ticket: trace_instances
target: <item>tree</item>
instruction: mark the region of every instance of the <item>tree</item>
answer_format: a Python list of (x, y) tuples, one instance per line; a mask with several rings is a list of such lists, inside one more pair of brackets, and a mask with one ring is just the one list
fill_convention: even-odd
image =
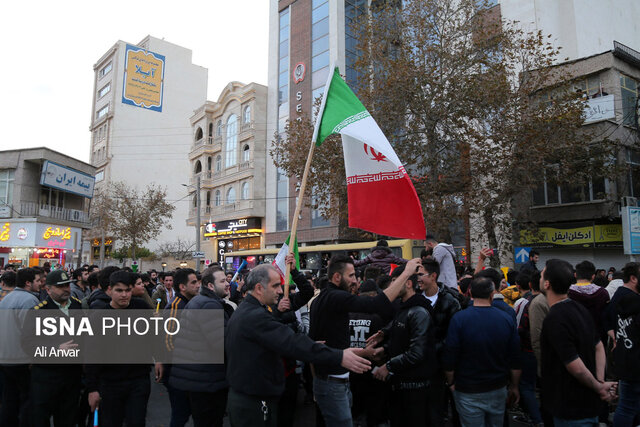
[[(450, 242), (453, 228), (464, 223), (478, 244), (500, 249), (497, 262), (510, 260), (514, 229), (514, 199), (534, 189), (550, 162), (559, 165), (554, 179), (579, 185), (585, 183), (598, 164), (594, 161), (608, 156), (593, 156), (582, 127), (584, 104), (578, 93), (561, 90), (562, 81), (570, 80), (574, 76), (560, 75), (553, 65), (559, 54), (541, 33), (527, 33), (493, 15), (486, 2), (475, 0), (406, 0), (402, 2), (376, 2), (370, 11), (362, 11), (352, 26), (359, 54), (353, 66), (359, 77), (354, 89), (387, 136), (411, 176), (422, 203), (428, 230)], [(332, 207), (345, 210), (346, 190), (340, 144), (326, 142), (316, 151), (311, 178), (321, 200), (339, 200)], [(285, 138), (276, 139), (272, 153), (277, 165), (292, 175), (299, 176), (311, 126), (309, 119), (288, 125)], [(599, 149), (605, 152), (611, 147), (599, 143)], [(336, 212), (328, 210), (327, 215), (336, 216)], [(550, 81), (559, 88), (548, 88)]]
[(170, 242), (164, 243), (160, 245), (157, 252), (163, 257), (172, 257), (177, 260), (184, 260), (192, 258), (192, 252), (195, 251), (195, 241), (182, 239), (179, 236), (175, 242)]
[[(111, 257), (121, 262), (128, 258), (132, 258), (132, 248), (123, 246), (118, 248), (112, 252)], [(152, 259), (156, 259), (156, 254), (147, 248), (145, 247), (138, 247), (136, 250), (136, 256), (140, 258)]]
[(107, 218), (108, 229), (121, 243), (123, 247), (131, 248), (131, 259), (136, 260), (138, 247), (143, 244), (157, 237), (161, 230), (172, 226), (164, 221), (170, 218), (175, 207), (166, 201), (166, 191), (152, 184), (141, 191), (135, 188), (129, 187), (125, 182), (117, 182), (110, 185), (108, 191), (108, 199), (110, 203), (105, 214)]
[(90, 221), (92, 225), (91, 232), (92, 238), (97, 237), (100, 241), (100, 257), (99, 262), (100, 268), (104, 268), (105, 248), (105, 242), (111, 223), (111, 209), (113, 202), (108, 191), (104, 191), (100, 192), (97, 192), (91, 202), (90, 209)]

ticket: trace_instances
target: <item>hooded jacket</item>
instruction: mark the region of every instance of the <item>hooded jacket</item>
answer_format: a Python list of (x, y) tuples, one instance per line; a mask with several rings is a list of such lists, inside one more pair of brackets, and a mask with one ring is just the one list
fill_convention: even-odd
[(613, 352), (616, 373), (620, 380), (636, 382), (640, 381), (640, 295), (633, 293), (622, 298), (619, 302), (617, 308), (617, 317), (615, 333), (616, 341), (616, 346)]
[(433, 250), (433, 258), (439, 263), (440, 273), (438, 277), (438, 281), (451, 288), (457, 289), (457, 276), (454, 261), (456, 257), (455, 252), (452, 245), (444, 243), (438, 243)]
[(405, 386), (412, 388), (426, 386), (426, 382), (437, 372), (437, 368), (433, 329), (432, 310), (430, 303), (420, 294), (416, 294), (400, 304), (400, 308), (389, 328), (385, 332), (389, 337), (384, 349), (389, 358), (387, 366), (392, 375), (391, 382), (401, 387)]
[(102, 289), (98, 288), (91, 293), (87, 299), (87, 303), (89, 308), (94, 309), (103, 309), (108, 308), (111, 301), (111, 299)]
[(390, 264), (396, 264), (401, 265), (405, 264), (407, 260), (394, 255), (390, 248), (385, 246), (377, 246), (372, 249), (371, 254), (367, 255), (364, 259), (355, 261), (354, 263), (355, 267), (359, 267), (371, 264), (381, 269), (383, 274), (388, 275), (390, 271)]

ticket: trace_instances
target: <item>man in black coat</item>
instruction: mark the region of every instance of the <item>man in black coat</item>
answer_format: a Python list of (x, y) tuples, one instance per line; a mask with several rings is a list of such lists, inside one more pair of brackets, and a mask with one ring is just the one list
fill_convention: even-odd
[[(198, 295), (189, 300), (181, 317), (184, 332), (177, 336), (173, 353), (173, 361), (168, 386), (187, 392), (195, 426), (222, 426), (226, 407), (228, 388), (224, 364), (210, 364), (202, 363), (209, 354), (213, 354), (222, 347), (223, 334), (233, 309), (224, 299), (228, 294), (227, 282), (223, 270), (219, 268), (209, 268), (202, 277), (202, 284)], [(220, 311), (216, 314), (193, 313), (197, 310)]]
[[(49, 426), (52, 415), (55, 427), (74, 426), (80, 399), (82, 367), (80, 359), (70, 358), (70, 364), (33, 364), (31, 370), (30, 405), (32, 421), (34, 426), (39, 427)], [(45, 300), (34, 307), (33, 317), (77, 317), (82, 315), (82, 308), (80, 300), (71, 296), (70, 284), (72, 279), (62, 270), (55, 270), (47, 275), (46, 282), (46, 289), (48, 296)], [(31, 342), (37, 346), (45, 346), (48, 352), (52, 348), (63, 350), (68, 349), (76, 349), (78, 345), (77, 340), (71, 340), (67, 337), (54, 336), (49, 338), (39, 337), (38, 342)], [(35, 351), (31, 351), (29, 355), (34, 355)]]
[[(386, 363), (375, 369), (373, 374), (376, 379), (390, 382), (392, 387), (390, 407), (390, 416), (391, 426), (420, 426), (429, 425), (427, 410), (424, 404), (427, 399), (429, 383), (437, 372), (436, 352), (433, 343), (433, 334), (432, 309), (428, 301), (419, 294), (418, 274), (413, 274), (405, 282), (399, 296), (401, 303), (392, 323), (378, 334), (377, 338), (383, 336), (385, 340), (384, 346), (377, 349), (376, 354), (384, 353)], [(396, 281), (403, 273), (406, 267), (400, 266), (393, 271), (391, 280)]]
[(326, 366), (340, 365), (347, 369), (360, 373), (369, 369), (370, 362), (356, 355), (353, 349), (338, 350), (330, 348), (323, 344), (315, 342), (305, 335), (296, 333), (273, 316), (271, 306), (277, 303), (278, 297), (282, 292), (280, 275), (272, 265), (262, 264), (253, 269), (247, 278), (245, 287), (248, 294), (229, 322), (225, 336), (225, 349), (229, 357), (227, 361), (227, 376), (230, 386), (227, 410), (233, 427), (264, 425), (262, 426), (276, 426), (278, 400), (284, 389), (285, 377), (282, 356)]
[[(349, 327), (349, 312), (379, 313), (384, 320), (390, 320), (393, 316), (393, 307), (391, 301), (395, 300), (409, 276), (416, 272), (421, 260), (417, 258), (409, 261), (403, 274), (381, 293), (375, 297), (365, 299), (352, 294), (348, 291), (356, 281), (354, 264), (351, 258), (340, 255), (334, 255), (329, 262), (328, 273), (329, 283), (312, 302), (310, 316), (310, 338), (317, 341), (325, 341), (331, 348), (346, 349), (350, 346)], [(313, 385), (314, 395), (327, 425), (348, 425), (352, 423), (351, 406), (351, 396), (348, 371), (335, 365), (318, 364), (314, 366), (315, 374)], [(358, 354), (364, 354), (360, 348)]]

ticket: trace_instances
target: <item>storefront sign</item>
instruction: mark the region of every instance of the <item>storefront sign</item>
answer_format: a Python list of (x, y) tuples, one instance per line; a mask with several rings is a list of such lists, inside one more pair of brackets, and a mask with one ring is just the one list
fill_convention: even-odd
[(93, 198), (95, 179), (93, 176), (88, 175), (74, 169), (69, 168), (47, 160), (44, 162), (40, 180), (40, 184), (50, 187), (89, 198)]
[(38, 223), (36, 229), (36, 237), (34, 246), (39, 247), (59, 248), (70, 249), (78, 249), (77, 245), (80, 237), (81, 229), (73, 227), (63, 227), (50, 224), (44, 224)]
[(5, 242), (9, 240), (10, 239), (11, 225), (9, 222), (3, 224), (0, 228), (0, 240), (1, 242)]
[(56, 259), (60, 257), (61, 251), (60, 249), (48, 248), (40, 248), (35, 251), (35, 252), (39, 258), (50, 259), (56, 258)]
[(214, 223), (206, 223), (205, 228), (204, 237), (226, 236), (253, 233), (262, 233), (260, 218), (253, 217), (255, 218), (250, 218), (227, 221), (223, 221)]
[(579, 246), (608, 243), (622, 242), (622, 228), (621, 224), (597, 224), (583, 227), (568, 228), (540, 227), (536, 233), (525, 230), (521, 230), (520, 235), (520, 244), (524, 246), (528, 245)]
[(624, 254), (640, 254), (640, 208), (636, 207), (627, 206), (622, 208), (622, 219), (624, 234), (623, 232), (624, 240)]

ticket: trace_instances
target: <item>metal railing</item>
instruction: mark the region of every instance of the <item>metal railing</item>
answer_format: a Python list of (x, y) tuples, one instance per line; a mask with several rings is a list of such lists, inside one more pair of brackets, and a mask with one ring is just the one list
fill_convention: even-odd
[(89, 222), (89, 216), (87, 212), (80, 210), (51, 206), (34, 202), (22, 202), (20, 212), (21, 216), (38, 216), (61, 220), (64, 221), (75, 222), (85, 224)]

